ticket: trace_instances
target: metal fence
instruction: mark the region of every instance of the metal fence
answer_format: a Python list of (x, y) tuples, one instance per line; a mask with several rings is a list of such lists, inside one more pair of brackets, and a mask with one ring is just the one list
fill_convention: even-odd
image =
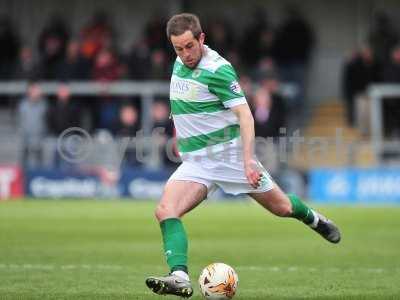
[[(169, 97), (169, 82), (163, 81), (117, 81), (109, 83), (90, 81), (83, 82), (78, 80), (77, 82), (69, 82), (65, 84), (69, 87), (72, 96), (99, 96), (103, 95), (114, 96), (139, 96), (142, 105), (141, 118), (141, 123), (145, 134), (149, 134), (152, 127), (152, 120), (150, 114), (152, 104), (157, 96)], [(8, 82), (0, 82), (0, 96), (19, 96), (25, 93), (28, 85), (28, 81), (10, 81)], [(59, 82), (39, 82), (38, 84), (41, 88), (44, 95), (51, 96), (57, 94), (57, 89), (61, 83)], [(285, 98), (292, 99), (297, 95), (298, 89), (295, 84), (287, 83), (283, 83), (280, 87), (280, 92)]]
[[(55, 95), (60, 84), (66, 84), (70, 89), (72, 96), (99, 96), (103, 95), (114, 96), (136, 96), (140, 99), (142, 108), (141, 115), (141, 121), (143, 128), (143, 132), (146, 134), (150, 133), (152, 126), (152, 120), (150, 113), (152, 104), (156, 97), (168, 97), (169, 93), (169, 83), (165, 81), (118, 81), (110, 83), (88, 81), (86, 82), (70, 82), (66, 83), (54, 82), (38, 82), (44, 95), (51, 96)], [(396, 84), (376, 84), (370, 86), (367, 92), (370, 102), (371, 140), (375, 157), (377, 162), (382, 164), (382, 155), (385, 151), (396, 152), (400, 153), (400, 142), (385, 140), (384, 133), (383, 106), (383, 101), (388, 98), (400, 98), (400, 85)], [(0, 82), (0, 96), (5, 96), (16, 97), (24, 95), (28, 85), (28, 81), (10, 81), (6, 82)], [(287, 98), (291, 99), (295, 97), (297, 92), (297, 87), (293, 84), (287, 83), (283, 83), (280, 89), (280, 93)]]
[[(378, 164), (384, 163), (383, 154), (389, 152), (396, 156), (400, 156), (400, 141), (395, 140), (391, 140), (385, 139), (384, 130), (384, 123), (383, 104), (385, 99), (392, 98), (399, 98), (399, 106), (400, 104), (400, 85), (396, 84), (373, 84), (368, 89), (368, 94), (370, 101), (370, 110), (371, 132), (371, 141), (373, 148), (375, 157)], [(398, 120), (398, 125), (400, 125), (400, 120)]]
[[(168, 96), (169, 92), (169, 84), (164, 81), (147, 81), (143, 82), (133, 81), (119, 81), (117, 82), (108, 83), (96, 82), (70, 82), (66, 84), (70, 89), (72, 96), (98, 96), (102, 95), (117, 96), (139, 96), (142, 103), (142, 110), (141, 119), (144, 130), (147, 134), (152, 126), (152, 120), (150, 116), (150, 111), (152, 103), (156, 96)], [(10, 82), (0, 82), (0, 95), (9, 96), (16, 96), (23, 95), (26, 91), (28, 84), (26, 81), (12, 81)], [(50, 96), (55, 95), (60, 84), (59, 82), (40, 82), (38, 83), (42, 90), (44, 95)]]

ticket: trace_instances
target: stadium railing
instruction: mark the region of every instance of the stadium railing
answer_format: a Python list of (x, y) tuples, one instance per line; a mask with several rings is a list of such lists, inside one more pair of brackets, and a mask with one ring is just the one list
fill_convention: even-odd
[(372, 84), (368, 89), (368, 95), (370, 99), (370, 110), (371, 132), (371, 140), (375, 157), (375, 161), (379, 164), (384, 164), (384, 153), (391, 153), (398, 156), (400, 155), (400, 142), (395, 140), (389, 140), (385, 138), (384, 131), (384, 124), (383, 103), (385, 99), (390, 98), (399, 98), (400, 103), (400, 85), (396, 84)]
[[(106, 94), (110, 96), (139, 96), (142, 105), (141, 118), (144, 133), (149, 134), (152, 127), (152, 120), (150, 114), (152, 104), (156, 97), (168, 97), (169, 93), (169, 82), (165, 81), (121, 81), (107, 82), (88, 81), (84, 82), (80, 81), (64, 83), (43, 81), (38, 83), (41, 88), (44, 95), (49, 96), (55, 95), (60, 84), (65, 84), (70, 88), (71, 96), (98, 96)], [(0, 96), (22, 96), (26, 91), (28, 85), (28, 81), (9, 81), (7, 82), (0, 82)], [(280, 93), (287, 98), (291, 99), (295, 97), (298, 91), (297, 86), (291, 83), (282, 83), (280, 87)]]
[[(153, 101), (159, 97), (163, 97), (167, 98), (169, 94), (169, 81), (137, 81), (124, 80), (120, 81), (109, 82), (87, 81), (71, 81), (67, 82), (49, 81), (41, 81), (37, 82), (41, 89), (44, 96), (55, 96), (58, 88), (61, 84), (69, 86), (71, 96), (99, 96), (106, 95), (108, 96), (137, 97), (141, 104), (141, 122), (144, 135), (149, 136), (153, 127), (153, 121), (151, 117), (151, 108)], [(0, 99), (6, 99), (19, 100), (26, 92), (29, 82), (23, 80), (21, 81), (0, 81)], [(20, 152), (20, 143), (14, 134), (16, 130), (11, 130), (13, 134), (12, 139), (2, 133), (0, 137), (6, 139), (9, 147), (0, 152), (0, 161), (6, 160), (17, 163), (18, 159), (16, 153)], [(286, 98), (289, 102), (296, 97), (298, 93), (298, 89), (296, 85), (291, 83), (281, 83), (279, 93)]]
[[(152, 126), (152, 120), (150, 114), (151, 106), (156, 96), (167, 96), (169, 92), (169, 83), (162, 81), (147, 81), (143, 82), (135, 81), (119, 81), (110, 83), (98, 82), (70, 82), (65, 85), (69, 86), (72, 96), (80, 95), (81, 96), (98, 96), (106, 94), (110, 96), (139, 96), (142, 103), (142, 108), (141, 119), (143, 126), (144, 132), (149, 133)], [(16, 96), (25, 94), (28, 84), (26, 81), (13, 81), (11, 82), (0, 82), (0, 95)], [(60, 82), (40, 82), (38, 83), (42, 90), (43, 94), (48, 96), (55, 95), (60, 84)]]

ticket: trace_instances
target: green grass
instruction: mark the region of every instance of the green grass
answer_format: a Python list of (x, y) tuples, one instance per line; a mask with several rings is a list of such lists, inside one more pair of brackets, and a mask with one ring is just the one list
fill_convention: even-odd
[[(203, 267), (212, 262), (222, 261), (231, 265), (237, 270), (240, 279), (237, 300), (274, 299), (400, 299), (400, 208), (324, 207), (319, 208), (341, 226), (344, 240), (338, 245), (331, 245), (299, 222), (289, 219), (279, 219), (267, 213), (257, 205), (247, 203), (206, 203), (184, 218), (190, 241), (190, 270), (194, 283)], [(0, 299), (176, 299), (172, 297), (161, 297), (151, 294), (144, 285), (146, 275), (160, 275), (168, 272), (162, 254), (159, 228), (153, 217), (154, 202), (102, 201), (16, 201), (0, 203)], [(201, 299), (196, 285), (194, 300)]]

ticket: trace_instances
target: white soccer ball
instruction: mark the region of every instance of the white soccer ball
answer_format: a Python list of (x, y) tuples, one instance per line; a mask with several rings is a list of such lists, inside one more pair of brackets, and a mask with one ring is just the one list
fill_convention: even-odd
[(228, 265), (221, 263), (214, 263), (204, 268), (199, 278), (199, 283), (201, 292), (204, 297), (208, 300), (228, 300), (233, 298), (236, 292), (238, 284), (238, 276), (234, 269)]

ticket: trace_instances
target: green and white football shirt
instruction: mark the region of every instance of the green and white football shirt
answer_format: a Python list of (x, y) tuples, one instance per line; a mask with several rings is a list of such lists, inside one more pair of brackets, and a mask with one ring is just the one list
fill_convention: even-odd
[(176, 129), (178, 150), (183, 160), (205, 156), (209, 153), (214, 153), (225, 150), (228, 142), (231, 148), (239, 145), (240, 135), (240, 129), (237, 117), (229, 108), (246, 103), (246, 100), (238, 82), (238, 78), (231, 64), (215, 51), (205, 45), (205, 52), (197, 67), (193, 69), (186, 67), (178, 56), (174, 65), (170, 86), (170, 95), (171, 111)]

